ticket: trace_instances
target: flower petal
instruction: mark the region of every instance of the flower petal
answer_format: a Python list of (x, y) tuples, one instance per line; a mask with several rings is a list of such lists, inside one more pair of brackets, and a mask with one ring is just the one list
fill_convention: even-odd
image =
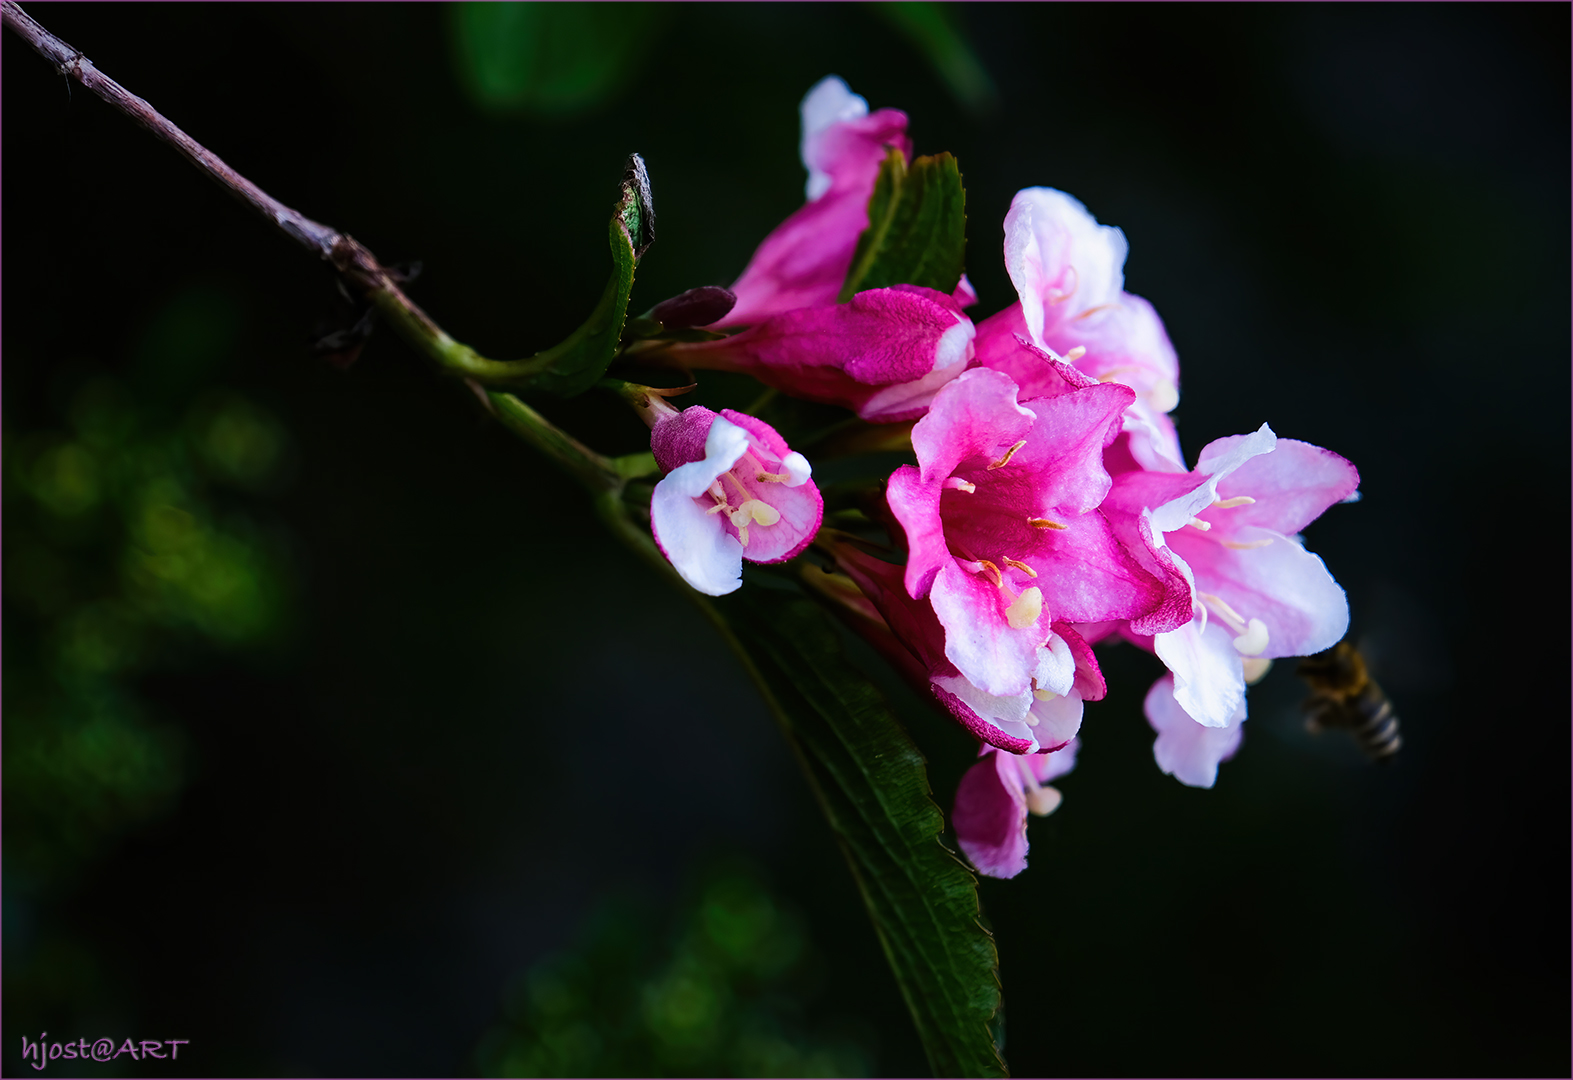
[[(1359, 487), (1359, 475), (1354, 465), (1338, 454), (1299, 440), (1279, 439), (1273, 452), (1245, 460), (1216, 487), (1221, 499), (1245, 494), (1255, 499), (1254, 504), (1237, 507), (1218, 519), (1236, 526), (1255, 526), (1292, 536), (1319, 517), (1328, 507), (1351, 496)], [(1208, 449), (1246, 437), (1237, 436), (1211, 444)]]
[(1227, 727), (1237, 710), (1244, 708), (1245, 688), (1242, 660), (1233, 645), (1233, 636), (1218, 620), (1207, 620), (1204, 630), (1201, 616), (1179, 629), (1154, 636), (1154, 650), (1174, 675), (1172, 695), (1186, 713), (1201, 725), (1212, 728)]
[(1015, 629), (1010, 626), (1001, 603), (1000, 590), (981, 576), (965, 572), (953, 559), (936, 576), (929, 598), (946, 632), (946, 656), (973, 685), (996, 697), (1014, 696), (1029, 690), (1031, 674), (1036, 668), (1038, 646), (1047, 633), (1049, 623), (1040, 616), (1041, 629)]
[(1034, 699), (1030, 710), (1032, 723), (1031, 729), (1039, 745), (1051, 751), (1067, 743), (1078, 734), (1083, 718), (1083, 702), (1080, 694), (1073, 689), (1068, 694), (1055, 697), (1046, 701)]
[(1261, 547), (1229, 548), (1206, 535), (1193, 535), (1186, 529), (1170, 538), (1174, 549), (1186, 559), (1203, 590), (1219, 597), (1246, 618), (1260, 618), (1268, 629), (1268, 646), (1260, 655), (1267, 658), (1308, 655), (1330, 648), (1344, 637), (1349, 625), (1349, 608), (1344, 591), (1332, 577), (1322, 560), (1291, 538), (1265, 529), (1249, 527), (1232, 532), (1233, 542)]
[(1154, 743), (1154, 756), (1160, 770), (1189, 786), (1211, 788), (1215, 783), (1219, 763), (1232, 757), (1239, 747), (1243, 734), (1241, 725), (1245, 718), (1244, 699), (1225, 727), (1207, 727), (1195, 722), (1178, 703), (1174, 691), (1174, 677), (1166, 674), (1154, 683), (1144, 701), (1144, 713), (1158, 736)]
[(1005, 263), (1022, 303), (1025, 322), (1035, 343), (1045, 345), (1045, 328), (1059, 321), (1086, 317), (1090, 311), (1117, 301), (1123, 285), (1123, 266), (1129, 246), (1119, 228), (1099, 225), (1080, 202), (1060, 190), (1030, 187), (1017, 193), (1005, 220)]
[(1026, 868), (1026, 826), (1027, 812), (1022, 782), (1012, 755), (996, 750), (972, 766), (963, 776), (958, 786), (953, 813), (953, 820), (960, 848), (981, 874), (998, 878), (1012, 878)]

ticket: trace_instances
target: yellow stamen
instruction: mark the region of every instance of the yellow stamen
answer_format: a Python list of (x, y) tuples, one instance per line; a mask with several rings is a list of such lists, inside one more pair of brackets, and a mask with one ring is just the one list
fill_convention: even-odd
[(1187, 522), (1187, 525), (1195, 527), (1204, 532), (1211, 530), (1211, 524), (1196, 517), (1194, 517)]
[(1256, 500), (1249, 496), (1242, 495), (1227, 499), (1214, 501), (1211, 505), (1215, 508), (1224, 509), (1231, 509), (1240, 506), (1254, 504)]
[(1034, 689), (1033, 694), (1036, 700), (1047, 702), (1053, 700), (1059, 696), (1055, 692), (1048, 690), (1042, 690)]
[(1003, 587), (1003, 577), (998, 567), (993, 563), (987, 560), (979, 560), (980, 564), (984, 571), (994, 574), (994, 584), (999, 587)]
[(780, 483), (788, 481), (791, 477), (787, 474), (776, 474), (765, 472), (758, 472), (756, 475), (756, 480), (762, 482)]
[(1252, 541), (1220, 541), (1222, 545), (1228, 548), (1239, 550), (1252, 550), (1261, 548), (1270, 545), (1273, 541), (1273, 537)]
[(1000, 468), (1006, 465), (1018, 450), (1025, 445), (1025, 440), (1021, 440), (1009, 448), (1000, 459), (987, 466), (988, 471)]
[(1034, 578), (1038, 576), (1037, 572), (1029, 565), (1021, 561), (1006, 557), (1002, 557), (1002, 562), (1023, 572)]
[(1028, 524), (1036, 528), (1045, 529), (1063, 530), (1069, 527), (1044, 518), (1028, 518)]
[(1085, 346), (1078, 346), (1073, 348), (1064, 354), (1063, 358), (1066, 362), (1073, 363), (1086, 354), (1087, 350)]
[(956, 477), (949, 477), (944, 481), (943, 488), (961, 491), (968, 494), (975, 493), (976, 485), (972, 483)]
[(1006, 611), (1007, 620), (1011, 628), (1019, 630), (1028, 629), (1038, 622), (1043, 609), (1043, 595), (1040, 589), (1035, 586), (1028, 588), (1021, 593)]
[(767, 526), (776, 524), (780, 519), (780, 512), (767, 503), (757, 499), (749, 499), (731, 513), (731, 520), (735, 527), (743, 528), (752, 522)]

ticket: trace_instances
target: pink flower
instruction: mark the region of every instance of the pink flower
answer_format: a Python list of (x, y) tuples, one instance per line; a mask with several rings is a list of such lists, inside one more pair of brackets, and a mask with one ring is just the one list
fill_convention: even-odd
[(1148, 696), (1148, 718), (1175, 746), (1186, 745), (1187, 768), (1164, 768), (1189, 784), (1188, 776), (1206, 776), (1210, 786), (1212, 773), (1196, 763), (1211, 755), (1212, 769), (1239, 742), (1183, 731), (1167, 701), (1197, 725), (1220, 732), (1234, 728), (1245, 717), (1246, 663), (1263, 670), (1268, 658), (1307, 655), (1330, 647), (1343, 637), (1349, 621), (1346, 597), (1318, 557), (1305, 550), (1295, 535), (1334, 503), (1352, 497), (1360, 482), (1354, 466), (1338, 455), (1303, 442), (1278, 439), (1266, 424), (1255, 433), (1216, 440), (1204, 449), (1194, 472), (1179, 474), (1139, 470), (1118, 474), (1103, 507), (1123, 537), (1132, 538), (1138, 526), (1166, 542), (1161, 556), (1192, 584), (1194, 617), (1183, 626), (1153, 636), (1149, 645), (1172, 672)]
[(1069, 362), (1096, 380), (1117, 382), (1132, 387), (1138, 395), (1124, 418), (1132, 456), (1145, 468), (1183, 471), (1184, 465), (1172, 423), (1165, 414), (1178, 403), (1178, 361), (1160, 320), (1147, 300), (1123, 292), (1123, 264), (1129, 247), (1120, 229), (1099, 225), (1077, 200), (1055, 189), (1029, 188), (1018, 193), (1005, 220), (1005, 262), (1021, 301), (981, 323), (978, 330), (977, 363), (1008, 373), (1021, 386), (1023, 397), (1037, 396), (1040, 367), (1016, 346), (1019, 337)]
[(914, 418), (923, 414), (936, 391), (963, 371), (972, 357), (974, 328), (954, 299), (932, 289), (900, 285), (857, 293), (848, 303), (789, 310), (724, 340), (672, 345), (669, 355), (691, 366), (742, 371), (793, 396), (852, 408), (866, 421), (892, 422)]
[(905, 573), (905, 589), (913, 599), (928, 598), (945, 632), (944, 654), (974, 691), (991, 698), (1019, 699), (1052, 675), (1055, 662), (1048, 646), (1053, 623), (1127, 619), (1147, 633), (1172, 629), (1173, 619), (1152, 623), (1147, 617), (1161, 607), (1166, 588), (1127, 552), (1097, 508), (1111, 486), (1100, 455), (1119, 429), (1120, 415), (1135, 396), (1129, 388), (1112, 384), (1090, 385), (1056, 396), (1017, 403), (1017, 385), (1000, 372), (974, 368), (941, 390), (911, 436), (920, 467), (903, 466), (891, 476), (886, 498), (904, 531), (910, 553)]
[(953, 821), (961, 849), (981, 874), (998, 878), (1012, 878), (1026, 868), (1027, 839), (1026, 826), (1028, 813), (1046, 817), (1061, 804), (1062, 794), (1048, 782), (1073, 770), (1080, 742), (1073, 740), (1063, 748), (1051, 754), (1021, 756), (992, 749), (964, 775), (959, 784), (954, 804)]
[(1083, 714), (1083, 702), (1103, 699), (1107, 687), (1090, 647), (1068, 623), (1052, 624), (1038, 656), (1032, 680), (1018, 695), (992, 695), (971, 684), (945, 655), (946, 632), (928, 599), (914, 599), (905, 588), (903, 568), (875, 557), (840, 539), (826, 544), (841, 570), (855, 583), (878, 617), (864, 617), (858, 628), (920, 692), (927, 692), (973, 736), (988, 744), (1020, 755), (1056, 750), (1078, 734)]
[(741, 560), (767, 564), (792, 559), (812, 541), (823, 517), (823, 499), (810, 477), (810, 464), (762, 420), (727, 409), (719, 415), (699, 405), (679, 412), (655, 398), (651, 404), (657, 415), (651, 432), (651, 452), (667, 475), (655, 486), (651, 506), (652, 532), (661, 551), (691, 586), (708, 595), (725, 595), (741, 586)]
[(867, 205), (888, 147), (898, 147), (910, 161), (912, 144), (906, 134), (907, 116), (901, 111), (885, 108), (870, 115), (866, 100), (852, 93), (842, 80), (832, 75), (814, 86), (801, 102), (802, 133), (800, 152), (809, 174), (806, 187), (807, 203), (779, 226), (763, 241), (732, 289), (739, 301), (722, 325), (748, 326), (780, 313), (800, 308), (834, 304), (849, 270), (859, 234), (868, 226)]

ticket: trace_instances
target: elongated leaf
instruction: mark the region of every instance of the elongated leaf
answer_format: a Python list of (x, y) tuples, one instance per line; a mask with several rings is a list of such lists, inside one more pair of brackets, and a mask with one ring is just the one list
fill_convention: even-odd
[(612, 271), (599, 302), (588, 319), (563, 342), (531, 359), (538, 372), (520, 385), (568, 397), (585, 391), (601, 378), (617, 351), (623, 330), (637, 262), (654, 238), (654, 215), (648, 177), (643, 163), (637, 154), (630, 157), (622, 187), (622, 195), (609, 222), (609, 243), (612, 259)]
[(858, 291), (900, 284), (918, 285), (949, 293), (955, 289), (964, 270), (965, 242), (965, 195), (957, 161), (950, 153), (917, 158), (908, 167), (900, 151), (893, 148), (881, 167), (868, 207), (869, 225), (860, 236), (849, 272), (838, 299), (844, 303)]
[(828, 615), (799, 593), (752, 584), (716, 603), (742, 644), (780, 720), (799, 751), (854, 874), (936, 1076), (1007, 1076), (989, 1027), (1000, 1007), (997, 951), (991, 934), (982, 926), (975, 876), (939, 839), (944, 817), (931, 798), (924, 760), (875, 687), (846, 661)]

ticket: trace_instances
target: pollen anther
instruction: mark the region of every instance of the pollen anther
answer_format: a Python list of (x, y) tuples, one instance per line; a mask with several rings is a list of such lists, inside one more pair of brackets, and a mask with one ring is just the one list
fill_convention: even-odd
[(1222, 509), (1231, 509), (1240, 506), (1253, 504), (1256, 500), (1249, 496), (1242, 495), (1226, 499), (1214, 501), (1211, 505), (1215, 508)]
[(1028, 518), (1028, 524), (1036, 528), (1045, 529), (1063, 530), (1069, 527), (1045, 518)]
[(1020, 440), (1008, 449), (1000, 459), (987, 466), (988, 471), (1000, 468), (1008, 464), (1016, 452), (1024, 446), (1026, 440)]
[(1029, 565), (1021, 561), (1006, 557), (1002, 557), (1002, 562), (1023, 572), (1034, 578), (1038, 577), (1037, 572)]

